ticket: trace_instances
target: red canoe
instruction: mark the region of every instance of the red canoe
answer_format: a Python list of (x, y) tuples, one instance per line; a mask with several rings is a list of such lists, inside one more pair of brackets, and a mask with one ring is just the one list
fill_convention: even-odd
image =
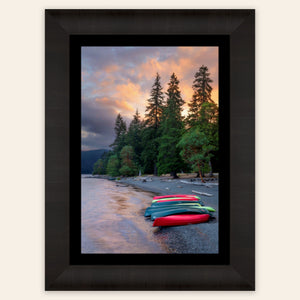
[(177, 201), (199, 201), (199, 199), (198, 198), (194, 198), (190, 197), (188, 198), (179, 198), (167, 200), (167, 199), (158, 200), (155, 202), (154, 203), (166, 202)]
[(188, 195), (179, 194), (175, 195), (171, 195), (157, 196), (153, 197), (153, 200), (166, 198), (177, 197), (195, 197), (199, 198), (198, 196), (192, 195)]
[(177, 215), (172, 215), (164, 217), (157, 218), (153, 223), (153, 227), (158, 226), (175, 226), (193, 224), (207, 222), (210, 218), (209, 214), (181, 214)]

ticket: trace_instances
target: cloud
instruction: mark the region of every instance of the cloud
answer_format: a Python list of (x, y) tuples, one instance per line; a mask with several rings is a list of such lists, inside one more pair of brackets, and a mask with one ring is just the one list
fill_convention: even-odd
[(98, 101), (96, 102), (92, 100), (88, 100), (86, 101), (82, 101), (81, 112), (81, 119), (82, 129), (86, 132), (101, 134), (104, 138), (108, 136), (113, 134), (114, 118), (111, 117), (115, 115), (115, 111), (109, 106), (102, 105)]
[(108, 136), (104, 137), (103, 135), (95, 133), (88, 132), (86, 131), (82, 131), (82, 137), (81, 150), (86, 151), (86, 150), (103, 149), (109, 149), (108, 145), (112, 144), (114, 140), (113, 137), (114, 136)]
[(114, 135), (113, 129), (116, 116), (119, 112), (129, 124), (136, 109), (138, 109), (142, 117), (144, 112), (157, 71), (160, 75), (163, 91), (166, 92), (171, 75), (174, 71), (180, 81), (179, 85), (185, 104), (185, 115), (187, 111), (187, 104), (192, 98), (193, 93), (192, 86), (195, 74), (203, 64), (207, 65), (213, 81), (212, 85), (213, 89), (212, 98), (218, 103), (218, 47), (82, 47), (82, 127), (84, 132), (82, 137), (85, 147), (101, 148), (104, 144), (109, 145)]
[(119, 109), (118, 112), (123, 113), (124, 116), (124, 111), (126, 116), (128, 111), (131, 112), (135, 111), (135, 108), (128, 102), (124, 100), (116, 100), (115, 102), (115, 106)]
[(109, 65), (104, 68), (105, 72), (108, 72), (109, 73), (118, 71), (120, 68), (118, 65)]

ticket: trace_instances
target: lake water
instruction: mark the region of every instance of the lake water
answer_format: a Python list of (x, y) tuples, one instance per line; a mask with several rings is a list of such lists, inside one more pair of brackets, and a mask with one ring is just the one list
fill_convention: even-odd
[(146, 208), (151, 205), (154, 194), (140, 190), (130, 186), (125, 186), (112, 181), (82, 175), (82, 198), (82, 205), (81, 209), (82, 215), (81, 231), (82, 239), (82, 253), (171, 253), (164, 241), (164, 233), (157, 233), (158, 228), (152, 227), (152, 222), (148, 220), (143, 216)]

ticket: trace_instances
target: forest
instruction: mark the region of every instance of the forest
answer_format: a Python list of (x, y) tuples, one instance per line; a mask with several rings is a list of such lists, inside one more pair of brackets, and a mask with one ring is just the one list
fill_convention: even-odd
[(120, 112), (116, 117), (114, 129), (115, 138), (110, 151), (105, 153), (94, 165), (93, 174), (107, 174), (114, 177), (121, 176), (133, 176), (145, 174), (151, 174), (156, 175), (169, 174), (177, 179), (180, 172), (195, 172), (204, 182), (203, 173), (209, 173), (218, 172), (219, 164), (218, 156), (219, 148), (219, 112), (218, 105), (211, 99), (212, 88), (210, 74), (207, 66), (202, 65), (195, 74), (192, 86), (194, 94), (188, 103), (187, 117), (182, 114), (185, 101), (181, 96), (180, 83), (176, 75), (172, 74), (168, 83), (167, 91), (163, 91), (159, 74), (157, 73), (146, 105), (145, 116), (143, 121), (137, 109), (128, 127)]

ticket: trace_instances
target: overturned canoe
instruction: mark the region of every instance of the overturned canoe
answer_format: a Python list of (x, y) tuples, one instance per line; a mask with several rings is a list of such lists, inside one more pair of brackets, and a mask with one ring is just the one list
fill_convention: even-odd
[(210, 212), (215, 212), (215, 209), (211, 207), (207, 206), (202, 206), (198, 203), (192, 204), (179, 203), (179, 204), (168, 205), (149, 207), (145, 210), (144, 216), (146, 217), (150, 217), (151, 215), (151, 214), (162, 211), (174, 209), (194, 208), (201, 208), (205, 209)]
[(173, 198), (161, 199), (153, 200), (152, 203), (168, 202), (173, 201), (199, 201), (199, 199), (197, 198), (189, 197), (185, 197), (187, 198), (181, 197), (183, 198)]
[(153, 227), (160, 226), (177, 226), (184, 225), (201, 223), (206, 222), (209, 220), (210, 216), (209, 214), (180, 214), (178, 215), (171, 215), (163, 217), (157, 218), (155, 219), (153, 223)]
[(152, 221), (158, 218), (172, 215), (191, 214), (207, 214), (211, 216), (211, 215), (207, 209), (203, 208), (199, 208), (195, 207), (196, 208), (176, 208), (164, 210), (156, 212), (153, 212), (151, 215), (151, 219)]
[(180, 208), (201, 208), (202, 206), (198, 203), (195, 204), (181, 205), (180, 204), (170, 205), (161, 206), (149, 207), (145, 210), (144, 216), (147, 217), (151, 216), (152, 213), (158, 212), (171, 209)]
[(204, 206), (203, 202), (199, 201), (191, 200), (178, 200), (180, 201), (175, 200), (171, 200), (171, 201), (162, 202), (158, 202), (152, 203), (150, 207), (156, 207), (168, 205), (181, 204), (199, 204), (203, 206)]
[(186, 197), (195, 197), (200, 199), (200, 197), (195, 195), (179, 194), (174, 194), (176, 195), (171, 195), (157, 196), (153, 197), (153, 200), (168, 198), (181, 197), (179, 198)]

